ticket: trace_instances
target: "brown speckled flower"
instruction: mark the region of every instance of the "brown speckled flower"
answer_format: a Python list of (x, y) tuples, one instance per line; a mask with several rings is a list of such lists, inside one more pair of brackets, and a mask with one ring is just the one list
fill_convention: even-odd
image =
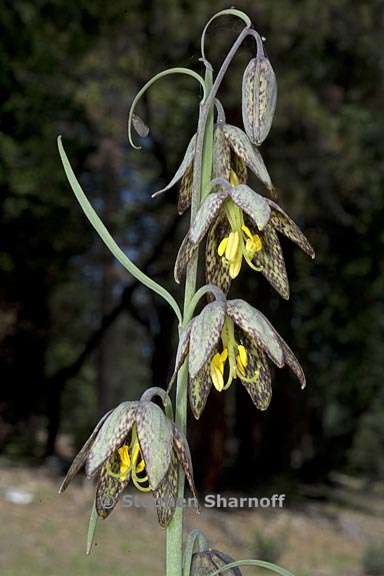
[[(173, 515), (176, 504), (179, 461), (182, 465), (192, 491), (195, 496), (192, 466), (189, 448), (185, 437), (157, 405), (150, 401), (144, 399), (134, 402), (123, 402), (103, 417), (97, 425), (89, 438), (74, 460), (58, 492), (63, 492), (85, 462), (87, 478), (97, 477), (97, 482), (95, 503), (98, 516), (106, 518), (115, 507), (122, 493), (130, 481), (142, 492), (152, 492), (155, 499), (159, 522), (163, 527), (167, 526)], [(148, 397), (148, 390), (144, 398)]]
[(192, 319), (183, 331), (179, 342), (174, 373), (171, 379), (171, 385), (188, 355), (189, 387), (189, 398), (193, 414), (198, 420), (203, 410), (212, 385), (219, 391), (226, 390), (237, 377), (242, 383), (258, 409), (266, 410), (270, 402), (272, 393), (270, 371), (267, 358), (280, 368), (287, 364), (299, 379), (301, 386), (305, 388), (305, 375), (293, 352), (261, 312), (240, 299), (226, 301), (222, 293), (222, 297), (206, 305), (198, 316)]

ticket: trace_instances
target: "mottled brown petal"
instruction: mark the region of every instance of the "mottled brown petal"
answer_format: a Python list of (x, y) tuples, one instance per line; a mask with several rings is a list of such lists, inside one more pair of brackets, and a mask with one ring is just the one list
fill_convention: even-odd
[(268, 58), (262, 56), (251, 60), (246, 69), (243, 76), (242, 91), (242, 112), (244, 127), (247, 134), (253, 144), (259, 145), (266, 139), (271, 127), (276, 105), (277, 95), (277, 86), (274, 72)]
[(176, 455), (173, 451), (170, 465), (166, 474), (157, 489), (153, 491), (159, 524), (163, 527), (167, 527), (173, 516), (176, 507), (178, 483), (178, 464)]
[(180, 284), (182, 276), (189, 261), (190, 261), (198, 247), (191, 242), (188, 233), (185, 237), (180, 247), (176, 258), (174, 270), (174, 276), (176, 283)]
[(192, 379), (196, 376), (211, 355), (212, 351), (219, 340), (225, 317), (225, 302), (214, 301), (205, 306), (198, 316), (195, 317), (192, 326), (190, 338), (189, 357), (189, 374)]
[(205, 235), (213, 221), (214, 221), (222, 206), (229, 194), (228, 190), (222, 190), (222, 191), (210, 193), (205, 199), (201, 205), (197, 213), (193, 223), (190, 228), (189, 235), (190, 241), (194, 244), (198, 244)]
[(206, 278), (207, 284), (212, 284), (217, 286), (226, 294), (228, 293), (231, 283), (231, 279), (229, 273), (229, 267), (227, 264), (223, 264), (223, 260), (218, 254), (217, 250), (220, 243), (223, 238), (229, 235), (230, 231), (230, 226), (227, 218), (224, 212), (221, 212), (208, 234), (207, 239), (205, 259), (206, 271)]
[[(210, 373), (210, 368), (208, 361), (194, 378), (190, 378), (189, 385), (189, 397), (191, 409), (193, 414), (196, 419), (199, 419), (205, 406), (212, 384)], [(215, 353), (215, 350), (212, 355)]]
[(261, 268), (261, 273), (284, 299), (289, 300), (289, 284), (283, 255), (280, 243), (276, 233), (271, 224), (268, 224), (262, 233), (260, 233), (262, 244), (262, 249), (254, 255), (253, 263), (257, 266)]
[(189, 166), (193, 165), (193, 161), (195, 152), (196, 140), (196, 133), (192, 138), (189, 143), (183, 159), (181, 163), (174, 176), (167, 186), (153, 194), (152, 197), (154, 197), (168, 190), (174, 186), (182, 177), (185, 173)]
[(111, 413), (113, 411), (110, 411), (102, 417), (94, 429), (91, 435), (85, 443), (73, 461), (70, 468), (67, 473), (59, 489), (59, 493), (63, 492), (83, 465), (88, 456), (92, 446), (99, 431), (105, 421)]
[(137, 410), (136, 419), (137, 433), (141, 451), (148, 476), (149, 485), (153, 491), (157, 488), (163, 479), (169, 467), (171, 460), (173, 441), (173, 436), (172, 423), (158, 406), (151, 402), (140, 402)]
[(182, 215), (190, 206), (191, 202), (192, 195), (193, 175), (193, 165), (191, 164), (186, 170), (181, 180), (178, 197), (178, 203), (177, 208), (178, 214)]
[(230, 195), (234, 203), (242, 209), (250, 218), (259, 230), (263, 230), (269, 221), (271, 215), (271, 211), (267, 199), (257, 193), (248, 186), (244, 184), (231, 188)]
[(129, 433), (135, 420), (138, 402), (123, 402), (113, 410), (102, 426), (91, 449), (86, 462), (86, 474), (88, 478), (92, 477), (100, 466), (122, 445)]
[(235, 333), (236, 335), (236, 340), (246, 348), (248, 356), (248, 364), (245, 371), (245, 378), (253, 378), (257, 370), (259, 370), (259, 378), (256, 382), (250, 383), (243, 380), (239, 374), (239, 378), (249, 394), (257, 408), (263, 411), (267, 409), (270, 403), (272, 394), (271, 379), (271, 375), (266, 356), (260, 347), (246, 334), (241, 330), (237, 329)]
[(128, 473), (126, 480), (123, 481), (110, 475), (109, 471), (115, 474), (118, 474), (120, 470), (120, 459), (116, 451), (101, 468), (97, 483), (96, 496), (96, 509), (98, 516), (105, 518), (110, 514), (115, 507), (122, 493), (129, 482), (130, 477)]
[(257, 148), (254, 147), (249, 140), (247, 135), (238, 127), (226, 124), (223, 128), (225, 135), (229, 142), (232, 149), (245, 163), (264, 184), (268, 190), (273, 191), (274, 189), (269, 175), (261, 155)]
[(217, 125), (214, 132), (213, 153), (212, 178), (224, 178), (229, 182), (231, 166), (231, 152), (229, 144), (224, 135), (223, 130), (221, 125)]
[(178, 372), (183, 364), (188, 354), (189, 350), (189, 343), (190, 335), (192, 327), (193, 319), (189, 323), (180, 334), (179, 342), (177, 352), (174, 371), (171, 378), (168, 388), (172, 385), (176, 377)]
[(296, 357), (285, 341), (280, 337), (282, 348), (283, 346), (284, 358), (286, 363), (297, 377), (300, 383), (302, 389), (304, 389), (306, 385), (306, 380), (304, 372)]
[(237, 299), (227, 301), (227, 315), (246, 333), (264, 350), (277, 366), (282, 367), (284, 364), (284, 358), (281, 340), (279, 335), (264, 315), (258, 310), (243, 300)]
[(186, 477), (188, 481), (193, 496), (197, 499), (197, 495), (194, 482), (192, 461), (189, 446), (186, 438), (184, 434), (173, 424), (174, 442), (173, 447), (178, 459), (182, 466)]
[(269, 203), (272, 209), (271, 223), (276, 229), (298, 245), (302, 250), (312, 258), (315, 258), (315, 252), (307, 239), (300, 229), (290, 217), (273, 201), (269, 200)]
[(231, 152), (231, 166), (233, 170), (236, 174), (238, 178), (240, 184), (246, 184), (248, 177), (248, 172), (247, 167), (243, 159), (238, 156), (237, 154), (232, 151)]

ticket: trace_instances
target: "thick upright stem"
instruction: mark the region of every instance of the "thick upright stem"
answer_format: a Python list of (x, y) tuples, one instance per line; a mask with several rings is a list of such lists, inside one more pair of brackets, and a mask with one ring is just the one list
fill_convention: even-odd
[[(204, 101), (200, 106), (196, 143), (194, 163), (191, 211), (191, 223), (194, 220), (202, 198), (206, 195), (212, 172), (213, 138), (213, 115), (215, 98), (225, 73), (229, 65), (241, 44), (250, 31), (248, 25), (239, 35), (226, 57), (213, 84), (212, 70), (209, 63), (205, 61), (206, 69), (205, 79), (206, 89), (206, 95)], [(175, 514), (167, 529), (166, 542), (166, 576), (182, 576), (183, 564), (183, 510), (182, 506), (176, 506)], [(176, 424), (185, 434), (187, 425), (188, 373), (187, 363), (184, 364), (178, 374), (177, 385), (175, 415)], [(198, 259), (198, 250), (189, 263), (187, 269), (184, 302), (184, 315), (188, 309), (196, 290), (196, 283)], [(184, 496), (185, 479), (183, 470), (180, 465), (179, 469), (178, 492), (178, 498), (180, 502)]]
[[(194, 164), (193, 186), (191, 208), (191, 222), (193, 222), (199, 207), (202, 193), (207, 187), (211, 178), (212, 168), (213, 124), (213, 110), (212, 105), (208, 110), (201, 105), (199, 116)], [(183, 510), (182, 506), (177, 506), (173, 519), (167, 529), (166, 556), (166, 576), (182, 576), (183, 548)], [(187, 410), (188, 396), (187, 392), (188, 382), (188, 371), (186, 362), (178, 373), (175, 415), (175, 423), (185, 434), (187, 425)], [(190, 262), (187, 268), (184, 301), (184, 316), (196, 291), (196, 283), (198, 260), (198, 252)], [(184, 497), (185, 477), (182, 467), (179, 465), (178, 494), (179, 502)], [(212, 70), (207, 68), (205, 78), (207, 93), (212, 89)]]

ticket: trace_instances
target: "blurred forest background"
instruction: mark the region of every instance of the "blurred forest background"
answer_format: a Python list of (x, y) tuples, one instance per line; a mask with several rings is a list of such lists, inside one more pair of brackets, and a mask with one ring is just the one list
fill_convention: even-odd
[[(63, 463), (86, 438), (100, 415), (124, 399), (135, 400), (146, 386), (166, 386), (175, 357), (176, 325), (170, 308), (130, 278), (107, 251), (85, 219), (65, 178), (56, 147), (56, 136), (62, 133), (67, 152), (86, 193), (116, 239), (138, 265), (182, 300), (182, 289), (174, 284), (172, 270), (176, 252), (187, 227), (188, 216), (176, 217), (176, 189), (154, 201), (149, 196), (171, 177), (196, 126), (199, 89), (193, 80), (174, 77), (162, 80), (150, 91), (139, 112), (151, 129), (140, 153), (129, 148), (126, 133), (127, 111), (136, 91), (154, 74), (170, 66), (187, 66), (201, 72), (199, 41), (203, 25), (215, 11), (229, 6), (220, 0), (113, 0), (3, 0), (0, 16), (0, 296), (0, 450), (9, 461), (37, 464), (53, 456)], [(289, 242), (283, 244), (291, 286), (291, 301), (282, 301), (261, 276), (246, 269), (232, 294), (239, 294), (262, 309), (297, 354), (307, 374), (308, 388), (302, 393), (287, 370), (275, 371), (271, 408), (265, 413), (257, 412), (241, 385), (233, 385), (227, 394), (212, 393), (199, 426), (189, 418), (195, 469), (199, 489), (251, 489), (258, 483), (283, 478), (309, 484), (328, 481), (335, 471), (361, 476), (369, 482), (383, 480), (384, 416), (384, 303), (383, 223), (384, 219), (383, 161), (384, 95), (383, 1), (303, 0), (243, 0), (237, 7), (247, 11), (261, 34), (278, 79), (279, 96), (274, 125), (261, 151), (283, 204), (311, 241), (318, 257), (313, 263)], [(241, 125), (241, 75), (254, 50), (250, 40), (233, 62), (220, 94), (230, 123)], [(229, 18), (213, 24), (208, 37), (208, 56), (217, 69), (242, 25)]]

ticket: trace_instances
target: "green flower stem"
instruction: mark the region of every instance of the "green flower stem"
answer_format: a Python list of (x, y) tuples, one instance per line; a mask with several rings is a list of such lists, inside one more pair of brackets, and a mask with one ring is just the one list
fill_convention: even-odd
[(221, 16), (230, 15), (235, 16), (239, 18), (244, 21), (244, 22), (248, 28), (251, 26), (251, 21), (247, 14), (241, 11), (236, 9), (231, 8), (229, 9), (225, 9), (215, 14), (207, 23), (203, 31), (201, 38), (201, 53), (204, 60), (206, 59), (205, 50), (205, 38), (208, 28), (213, 21), (217, 18)]
[(183, 329), (192, 318), (196, 307), (199, 302), (203, 296), (209, 293), (214, 297), (216, 301), (226, 301), (225, 295), (221, 289), (216, 286), (211, 284), (207, 284), (199, 288), (191, 300), (188, 307), (184, 312), (183, 323)]
[(91, 551), (93, 543), (94, 536), (96, 528), (98, 517), (96, 509), (96, 499), (93, 503), (91, 514), (89, 522), (87, 537), (86, 554), (89, 555)]
[[(212, 69), (206, 59), (202, 59), (206, 67), (205, 80), (206, 91), (204, 100), (200, 105), (199, 119), (198, 123), (194, 163), (191, 210), (191, 222), (193, 222), (200, 204), (202, 194), (208, 193), (212, 172), (213, 136), (213, 109), (216, 95), (226, 72), (234, 56), (249, 32), (250, 25), (247, 23), (228, 53), (213, 84)], [(183, 570), (183, 508), (179, 506), (176, 510), (174, 516), (167, 529), (166, 540), (166, 576), (182, 576)], [(178, 374), (177, 383), (175, 415), (175, 423), (186, 434), (187, 420), (187, 402), (188, 372), (187, 363), (184, 363)], [(187, 266), (184, 302), (184, 313), (186, 316), (196, 290), (196, 283), (198, 259), (198, 250)], [(183, 470), (179, 466), (178, 497), (180, 502), (184, 496), (185, 479)]]
[(187, 68), (177, 67), (168, 69), (157, 74), (146, 83), (140, 90), (135, 97), (130, 108), (128, 120), (128, 138), (130, 143), (132, 147), (136, 149), (140, 149), (140, 146), (136, 146), (133, 141), (132, 136), (132, 124), (136, 106), (138, 102), (143, 95), (150, 87), (153, 84), (158, 80), (166, 76), (176, 74), (182, 74), (190, 76), (197, 80), (201, 85), (203, 89), (203, 101), (206, 99), (207, 89), (202, 77), (194, 71)]
[[(195, 153), (191, 210), (191, 222), (193, 222), (201, 201), (201, 191), (207, 188), (211, 178), (212, 168), (213, 122), (207, 122), (210, 112), (213, 118), (213, 110), (206, 109), (202, 102), (200, 109)], [(182, 576), (183, 570), (183, 507), (177, 507), (174, 516), (167, 529), (166, 546), (166, 576)], [(187, 406), (188, 368), (186, 362), (178, 373), (175, 409), (175, 424), (186, 434), (187, 420)], [(196, 283), (198, 259), (198, 251), (187, 266), (184, 302), (184, 313), (186, 314), (196, 290)], [(185, 478), (183, 470), (179, 465), (178, 492), (178, 500), (184, 497)], [(212, 69), (206, 68), (205, 83), (208, 95), (212, 87)], [(213, 99), (210, 104), (212, 109)]]

